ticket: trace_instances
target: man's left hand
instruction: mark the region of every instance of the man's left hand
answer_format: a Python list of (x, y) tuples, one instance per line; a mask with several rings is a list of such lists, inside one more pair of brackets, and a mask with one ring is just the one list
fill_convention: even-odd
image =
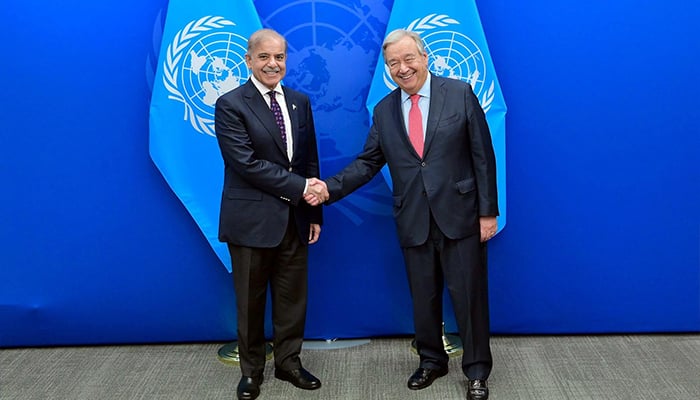
[(321, 227), (319, 224), (310, 224), (309, 243), (310, 244), (316, 243), (320, 237)]
[(482, 243), (490, 239), (496, 234), (498, 226), (496, 217), (486, 216), (488, 217), (480, 217), (479, 221), (480, 225), (480, 239)]

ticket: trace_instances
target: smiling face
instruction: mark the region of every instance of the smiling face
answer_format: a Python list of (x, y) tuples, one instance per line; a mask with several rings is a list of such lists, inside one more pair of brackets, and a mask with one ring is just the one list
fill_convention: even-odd
[(266, 34), (263, 36), (255, 39), (254, 44), (248, 51), (245, 56), (247, 66), (252, 72), (255, 78), (269, 89), (273, 89), (282, 79), (285, 75), (286, 71), (286, 44), (283, 38), (278, 35), (272, 34)]
[(409, 94), (413, 94), (417, 93), (426, 81), (428, 73), (428, 57), (425, 51), (421, 52), (415, 40), (410, 36), (404, 36), (398, 40), (387, 45), (384, 50), (384, 56), (385, 62), (389, 68), (391, 76), (395, 83), (403, 90)]

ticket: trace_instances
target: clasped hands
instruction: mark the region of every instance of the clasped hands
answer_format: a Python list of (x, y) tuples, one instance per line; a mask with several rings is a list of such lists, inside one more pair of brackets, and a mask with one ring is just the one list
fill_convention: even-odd
[(328, 200), (330, 196), (325, 182), (317, 178), (309, 178), (307, 181), (308, 183), (306, 192), (304, 194), (304, 199), (309, 205), (314, 206), (319, 205)]

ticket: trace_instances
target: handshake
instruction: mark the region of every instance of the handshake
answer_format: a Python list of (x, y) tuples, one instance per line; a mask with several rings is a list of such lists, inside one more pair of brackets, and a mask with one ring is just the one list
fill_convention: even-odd
[(312, 206), (316, 206), (321, 204), (328, 200), (330, 196), (325, 182), (317, 178), (308, 178), (307, 181), (307, 189), (304, 195), (304, 199), (308, 204)]

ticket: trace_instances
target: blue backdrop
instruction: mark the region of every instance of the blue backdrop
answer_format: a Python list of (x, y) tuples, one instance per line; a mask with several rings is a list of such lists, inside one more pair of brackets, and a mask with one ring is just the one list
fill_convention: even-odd
[[(682, 1), (489, 1), (476, 1), (507, 108), (508, 225), (489, 245), (492, 328), (493, 333), (579, 333), (700, 331), (700, 103), (696, 93), (700, 85), (699, 3)], [(15, 2), (0, 9), (0, 33), (5, 38), (0, 73), (4, 97), (1, 108), (0, 185), (0, 346), (201, 341), (227, 341), (235, 338), (234, 298), (231, 278), (188, 213), (150, 160), (148, 146), (148, 112), (168, 1), (107, 0), (102, 2), (67, 0), (58, 5), (50, 2)], [(314, 105), (324, 177), (339, 171), (361, 148), (369, 125), (365, 104), (392, 4), (390, 0), (303, 1), (261, 0), (254, 2), (262, 23), (289, 35), (291, 69), (285, 83), (309, 93)], [(308, 338), (349, 338), (412, 333), (410, 298), (389, 207), (389, 192), (381, 176), (339, 204), (327, 208), (321, 241), (311, 249)], [(338, 37), (351, 37), (352, 46), (336, 46)]]

